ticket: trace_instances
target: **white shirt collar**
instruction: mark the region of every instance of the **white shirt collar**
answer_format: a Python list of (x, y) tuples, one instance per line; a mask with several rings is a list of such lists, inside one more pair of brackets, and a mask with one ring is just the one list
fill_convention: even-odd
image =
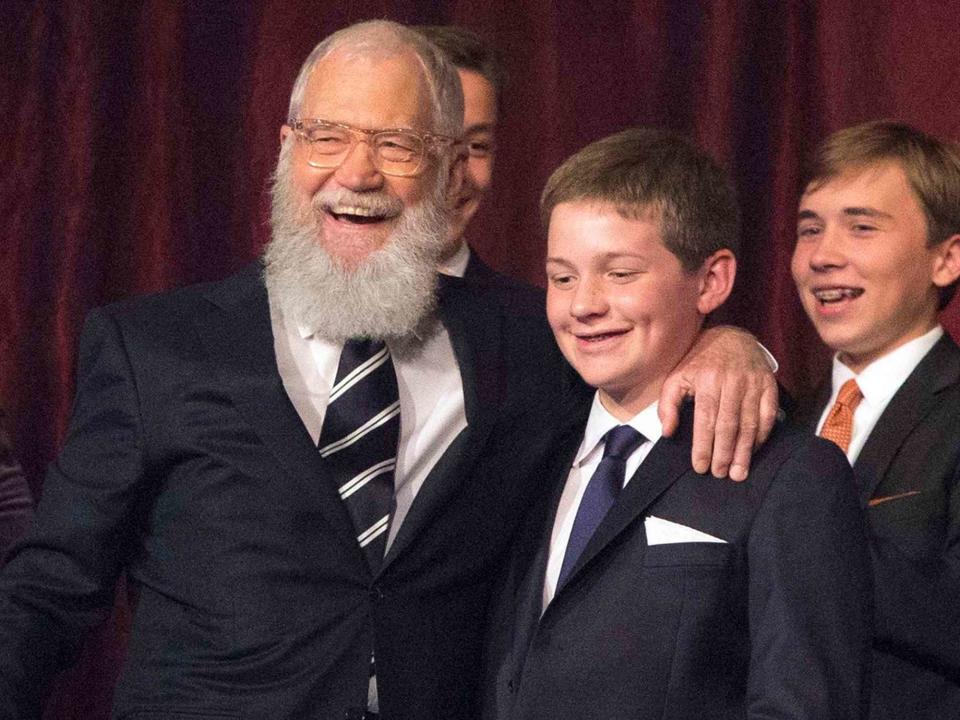
[(470, 257), (470, 251), (466, 242), (462, 238), (459, 247), (453, 255), (445, 262), (441, 262), (438, 266), (438, 271), (442, 274), (455, 277), (464, 277)]
[(831, 406), (844, 382), (851, 378), (855, 378), (866, 402), (872, 406), (885, 405), (893, 396), (923, 358), (941, 338), (944, 332), (942, 326), (938, 325), (925, 334), (906, 343), (871, 363), (858, 374), (842, 363), (836, 354), (833, 360)]
[(622, 424), (629, 424), (651, 442), (656, 443), (662, 435), (662, 426), (657, 413), (658, 403), (654, 402), (642, 410), (625, 423), (617, 419), (604, 408), (600, 400), (599, 393), (595, 393), (589, 417), (585, 429), (582, 442), (574, 461), (574, 466), (579, 466), (593, 452), (604, 437), (611, 429)]

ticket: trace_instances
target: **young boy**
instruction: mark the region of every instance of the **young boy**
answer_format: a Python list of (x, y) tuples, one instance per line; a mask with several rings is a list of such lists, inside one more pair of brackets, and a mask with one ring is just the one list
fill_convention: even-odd
[(548, 223), (548, 318), (562, 353), (587, 383), (598, 388), (591, 407), (580, 413), (558, 450), (541, 509), (527, 526), (493, 613), (485, 713), (487, 718), (600, 719), (677, 718), (859, 718), (864, 711), (869, 659), (870, 584), (862, 522), (848, 465), (835, 446), (781, 426), (755, 456), (749, 478), (742, 484), (697, 475), (689, 465), (690, 411), (675, 438), (662, 438), (656, 403), (662, 381), (698, 336), (704, 317), (727, 299), (735, 277), (738, 214), (734, 195), (723, 172), (699, 150), (673, 133), (634, 128), (596, 142), (567, 160), (548, 181), (541, 204)]
[(809, 182), (799, 203), (798, 238), (791, 266), (802, 303), (822, 340), (835, 352), (831, 382), (807, 407), (809, 426), (839, 445), (850, 460), (867, 516), (876, 592), (876, 628), (871, 718), (960, 718), (960, 349), (938, 323), (938, 312), (953, 295), (960, 272), (960, 150), (903, 124), (879, 121), (841, 130), (825, 140), (816, 153)]

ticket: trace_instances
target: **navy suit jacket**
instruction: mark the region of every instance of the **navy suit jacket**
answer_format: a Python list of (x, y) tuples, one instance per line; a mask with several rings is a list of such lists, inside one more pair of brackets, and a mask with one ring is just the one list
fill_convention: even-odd
[[(853, 468), (867, 520), (876, 592), (876, 628), (872, 719), (960, 718), (960, 347), (946, 334), (925, 356), (891, 400), (864, 445)], [(802, 406), (800, 419), (814, 429), (830, 394), (826, 386), (815, 401)]]
[(91, 313), (82, 336), (76, 405), (65, 449), (50, 469), (32, 533), (19, 545), (0, 579), (0, 718), (21, 720), (35, 714), (38, 682), (72, 659), (83, 633), (105, 617), (118, 573), (125, 572), (139, 594), (126, 665), (115, 693), (114, 712), (118, 718), (343, 718), (346, 708), (366, 707), (370, 652), (375, 645), (381, 712), (390, 719), (470, 718), (476, 711), (476, 686), (490, 583), (537, 483), (515, 481), (542, 460), (550, 433), (535, 433), (556, 397), (563, 366), (544, 321), (540, 293), (493, 282), (481, 292), (464, 280), (444, 279), (439, 314), (450, 333), (463, 381), (468, 425), (429, 474), (377, 575), (371, 576), (336, 488), (325, 478), (313, 443), (285, 392), (276, 366), (266, 293), (259, 264), (228, 280), (118, 304)]
[[(749, 478), (742, 484), (695, 474), (689, 464), (691, 427), (689, 411), (677, 436), (657, 442), (593, 536), (571, 574), (541, 616), (541, 596), (555, 508), (582, 433), (582, 421), (568, 436), (552, 471), (555, 491), (521, 540), (494, 606), (485, 675), (484, 718), (502, 720), (602, 718), (606, 720), (765, 718), (851, 719), (865, 716), (869, 674), (870, 586), (862, 517), (856, 499), (849, 467), (836, 446), (780, 426), (754, 457)], [(650, 515), (700, 530), (727, 542), (648, 543), (644, 522)]]

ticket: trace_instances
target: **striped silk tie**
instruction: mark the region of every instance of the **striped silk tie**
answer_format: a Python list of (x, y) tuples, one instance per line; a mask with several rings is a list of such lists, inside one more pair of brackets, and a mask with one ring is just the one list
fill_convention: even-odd
[(352, 519), (359, 543), (373, 572), (378, 572), (385, 551), (394, 494), (394, 475), (400, 424), (400, 405), (395, 372), (389, 351), (383, 341), (365, 340), (348, 340), (344, 345), (317, 446), (330, 478), (335, 482)]

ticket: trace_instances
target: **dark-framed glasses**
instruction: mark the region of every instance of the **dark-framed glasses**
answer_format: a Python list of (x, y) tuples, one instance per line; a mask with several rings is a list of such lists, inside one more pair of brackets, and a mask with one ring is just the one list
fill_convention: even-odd
[(369, 146), (372, 163), (380, 173), (395, 176), (415, 176), (425, 167), (424, 160), (429, 151), (455, 144), (455, 139), (446, 136), (404, 129), (365, 129), (319, 119), (292, 119), (287, 121), (299, 140), (305, 143), (309, 149), (307, 163), (314, 168), (332, 169), (341, 165), (356, 143), (363, 142)]

